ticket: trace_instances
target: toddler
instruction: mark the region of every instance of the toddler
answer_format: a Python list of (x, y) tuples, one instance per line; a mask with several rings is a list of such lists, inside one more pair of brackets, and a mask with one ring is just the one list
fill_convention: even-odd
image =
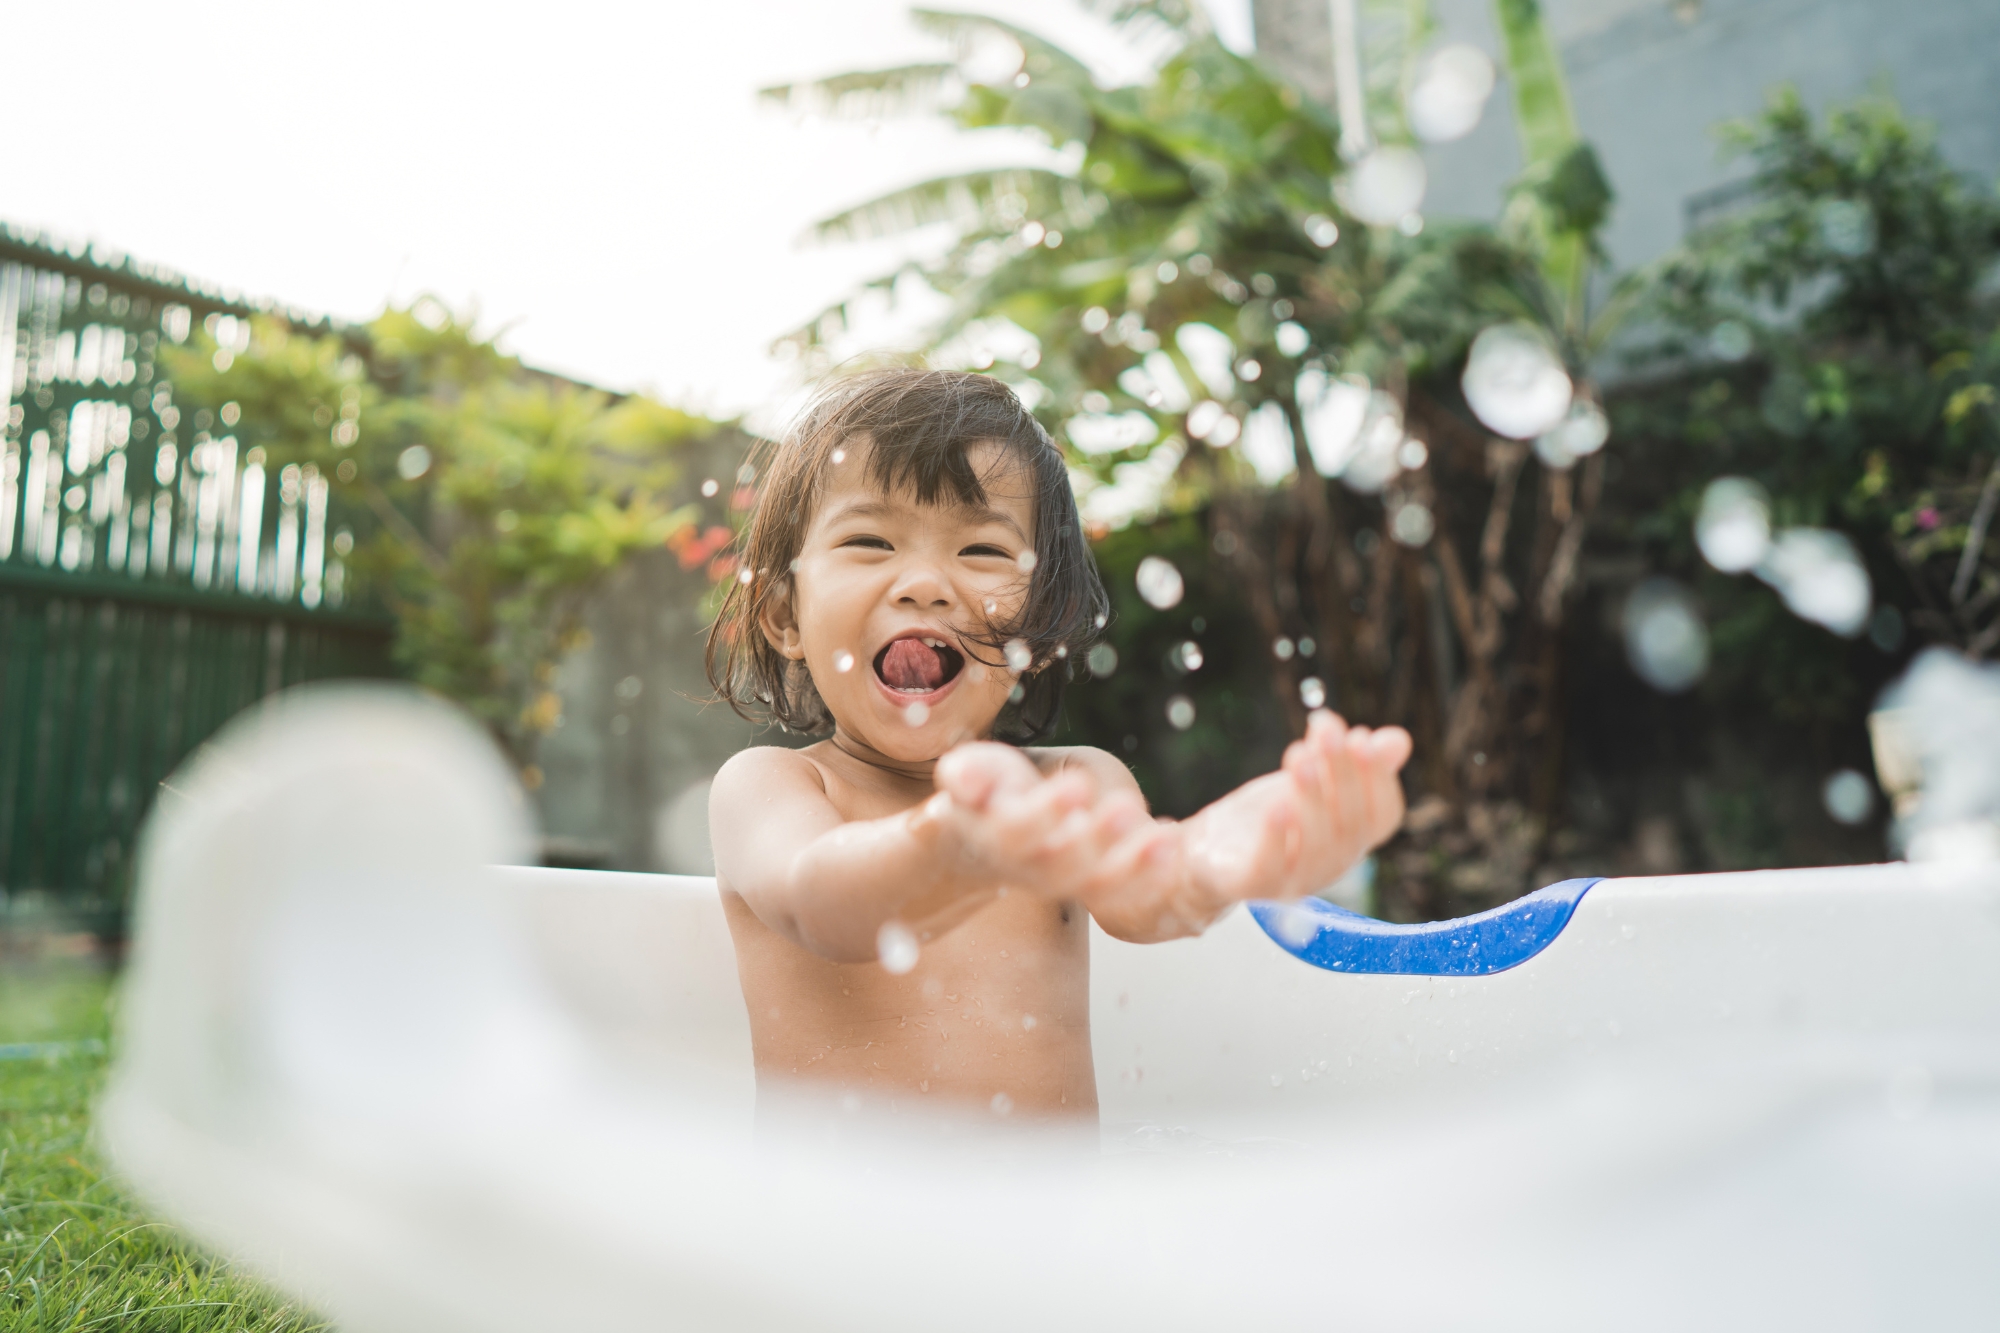
[(1055, 727), (1064, 683), (1108, 615), (1059, 450), (1001, 381), (966, 373), (898, 369), (839, 380), (821, 393), (770, 457), (743, 547), (743, 579), (731, 585), (707, 646), (710, 680), (739, 711), (825, 738), (805, 748), (751, 747), (734, 756), (714, 779), (709, 810), (716, 871), (735, 947), (759, 1077), (828, 1081), (890, 1101), (926, 1097), (1044, 1116), (1096, 1113), (1088, 1018), (1088, 917), (1116, 938), (1147, 943), (1198, 934), (1244, 898), (1299, 898), (1331, 882), (1400, 825), (1407, 732), (1350, 727), (1321, 710), (1281, 765), (1183, 821), (1154, 819), (1124, 763), (1093, 747), (1033, 747)]

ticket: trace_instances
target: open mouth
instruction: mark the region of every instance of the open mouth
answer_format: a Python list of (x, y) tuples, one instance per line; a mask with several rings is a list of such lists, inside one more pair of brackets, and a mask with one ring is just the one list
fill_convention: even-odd
[(878, 677), (891, 691), (914, 695), (927, 694), (940, 689), (954, 678), (964, 667), (964, 656), (956, 649), (936, 636), (908, 636), (892, 640), (875, 655), (873, 666)]

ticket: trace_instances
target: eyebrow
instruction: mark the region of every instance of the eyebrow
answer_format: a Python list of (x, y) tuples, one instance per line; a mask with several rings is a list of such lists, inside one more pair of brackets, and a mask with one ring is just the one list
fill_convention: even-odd
[[(892, 515), (897, 507), (883, 500), (856, 500), (849, 502), (833, 512), (827, 520), (830, 524), (852, 519), (878, 518)], [(955, 511), (964, 515), (974, 523), (995, 523), (1006, 526), (1025, 544), (1031, 544), (1027, 535), (1013, 518), (1002, 511), (989, 507), (951, 506)]]

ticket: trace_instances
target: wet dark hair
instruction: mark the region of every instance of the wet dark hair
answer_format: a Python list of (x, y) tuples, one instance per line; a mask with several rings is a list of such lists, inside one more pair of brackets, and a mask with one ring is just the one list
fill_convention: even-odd
[(912, 493), (921, 504), (986, 505), (987, 483), (968, 455), (969, 445), (998, 440), (1003, 459), (1020, 463), (1033, 484), (1034, 563), (1020, 611), (1010, 622), (958, 629), (966, 654), (995, 667), (1004, 664), (1003, 645), (1016, 638), (1026, 643), (1038, 668), (1020, 678), (1020, 697), (1004, 706), (994, 725), (994, 738), (1019, 744), (1045, 738), (1057, 724), (1063, 689), (1080, 654), (1093, 642), (1108, 618), (1108, 599), (1085, 541), (1061, 452), (1005, 383), (989, 376), (943, 370), (895, 369), (852, 375), (828, 384), (812, 399), (783, 439), (752, 456), (761, 480), (755, 508), (738, 544), (739, 566), (749, 578), (731, 582), (706, 644), (706, 671), (719, 696), (746, 719), (775, 721), (792, 730), (813, 734), (831, 730), (830, 716), (803, 662), (785, 658), (765, 638), (758, 619), (769, 598), (791, 596), (791, 576), (836, 449), (865, 447), (869, 479), (887, 491)]

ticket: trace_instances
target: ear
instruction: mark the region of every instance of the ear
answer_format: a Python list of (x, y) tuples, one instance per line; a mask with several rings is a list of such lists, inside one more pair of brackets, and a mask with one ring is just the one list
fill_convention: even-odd
[(758, 612), (758, 626), (771, 646), (789, 660), (801, 660), (804, 654), (802, 641), (794, 613), (792, 580), (788, 578), (779, 580), (766, 597)]

